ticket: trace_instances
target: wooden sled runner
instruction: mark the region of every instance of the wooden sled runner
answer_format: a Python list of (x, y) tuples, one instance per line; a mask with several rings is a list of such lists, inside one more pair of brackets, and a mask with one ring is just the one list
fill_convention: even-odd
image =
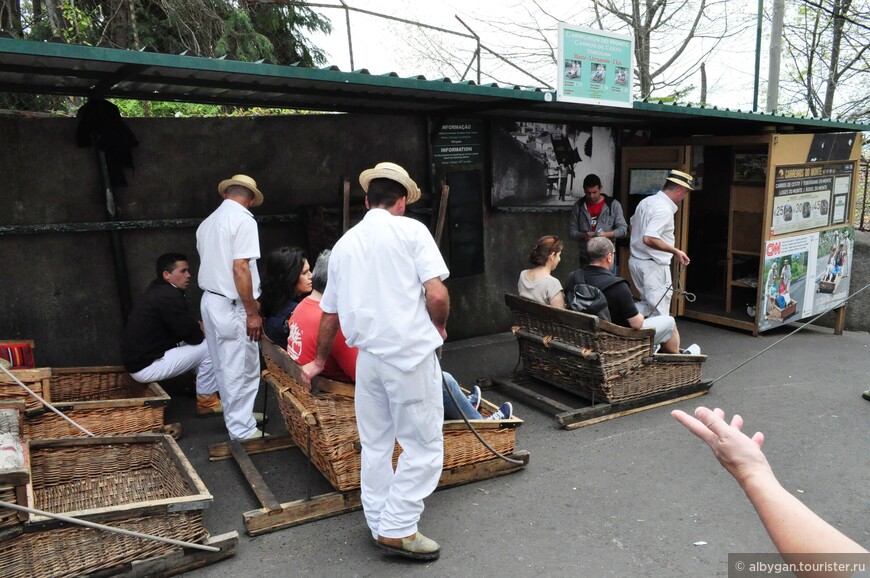
[[(557, 421), (568, 429), (623, 415), (704, 394), (709, 390), (709, 383), (701, 381), (701, 365), (706, 359), (705, 355), (653, 354), (654, 330), (625, 328), (586, 314), (547, 306), (509, 293), (504, 299), (514, 315), (514, 333), (517, 337), (525, 372), (516, 378), (501, 378), (494, 381), (533, 405), (555, 411)], [(587, 400), (588, 407), (574, 408), (546, 397), (536, 385), (539, 381)]]
[[(301, 385), (301, 367), (291, 360), (285, 351), (264, 339), (261, 343), (268, 370), (263, 372), (264, 379), (272, 388), (278, 398), (281, 412), (290, 435), (241, 442), (235, 441), (210, 447), (210, 460), (235, 458), (263, 508), (244, 513), (245, 528), (250, 535), (257, 535), (361, 509), (359, 485), (360, 451), (353, 404), (353, 385), (320, 378), (315, 379), (313, 393)], [(481, 436), (498, 452), (522, 463), (510, 463), (495, 456), (478, 441), (462, 420), (444, 421), (444, 467), (438, 488), (445, 488), (490, 478), (518, 471), (528, 463), (529, 452), (515, 450), (515, 430), (523, 421), (514, 417), (507, 420), (494, 421), (474, 420), (472, 424)], [(336, 491), (313, 496), (285, 503), (279, 502), (251, 461), (248, 454), (295, 447), (299, 448), (326, 478)], [(486, 416), (498, 408), (484, 401), (479, 411)], [(394, 458), (394, 465), (401, 450), (397, 443)]]

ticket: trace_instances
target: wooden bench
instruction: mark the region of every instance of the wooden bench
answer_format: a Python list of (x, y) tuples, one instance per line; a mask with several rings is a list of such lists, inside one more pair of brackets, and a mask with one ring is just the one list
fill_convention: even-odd
[(701, 381), (701, 365), (706, 359), (706, 355), (654, 354), (653, 340), (656, 332), (652, 328), (634, 329), (622, 327), (587, 314), (556, 308), (514, 295), (505, 294), (505, 302), (512, 311), (514, 322), (513, 332), (517, 337), (524, 367), (529, 375), (539, 380), (596, 402), (601, 401), (612, 403), (642, 398), (682, 388)]

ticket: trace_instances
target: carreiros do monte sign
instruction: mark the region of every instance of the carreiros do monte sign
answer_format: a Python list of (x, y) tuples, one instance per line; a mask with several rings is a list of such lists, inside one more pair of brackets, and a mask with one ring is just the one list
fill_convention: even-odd
[(610, 106), (631, 107), (633, 102), (631, 93), (634, 50), (634, 37), (589, 28), (573, 27), (560, 23), (558, 29), (559, 40), (558, 44), (557, 99), (563, 101)]

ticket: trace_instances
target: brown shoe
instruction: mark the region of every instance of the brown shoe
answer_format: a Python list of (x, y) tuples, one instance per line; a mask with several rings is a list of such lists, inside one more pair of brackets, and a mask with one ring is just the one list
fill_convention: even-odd
[(223, 412), (223, 407), (217, 393), (213, 393), (215, 394), (197, 395), (196, 412), (197, 417), (203, 418), (205, 417), (222, 416)]
[(413, 559), (422, 560), (436, 560), (440, 555), (440, 546), (434, 541), (418, 532), (406, 538), (388, 538), (380, 536), (376, 539), (376, 545), (380, 548), (391, 553)]

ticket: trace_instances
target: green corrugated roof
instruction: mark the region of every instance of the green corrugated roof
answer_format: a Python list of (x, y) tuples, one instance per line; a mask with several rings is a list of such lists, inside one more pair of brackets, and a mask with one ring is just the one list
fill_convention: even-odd
[(486, 85), (420, 77), (403, 78), (395, 74), (370, 74), (367, 70), (344, 72), (335, 67), (320, 69), (200, 57), (12, 39), (0, 37), (0, 91), (207, 103), (237, 106), (254, 106), (329, 111), (454, 116), (459, 115), (532, 120), (542, 122), (575, 122), (626, 128), (666, 127), (672, 134), (752, 134), (773, 129), (778, 132), (870, 131), (870, 125), (818, 119), (636, 101), (631, 108), (597, 106), (556, 101), (553, 91)]

